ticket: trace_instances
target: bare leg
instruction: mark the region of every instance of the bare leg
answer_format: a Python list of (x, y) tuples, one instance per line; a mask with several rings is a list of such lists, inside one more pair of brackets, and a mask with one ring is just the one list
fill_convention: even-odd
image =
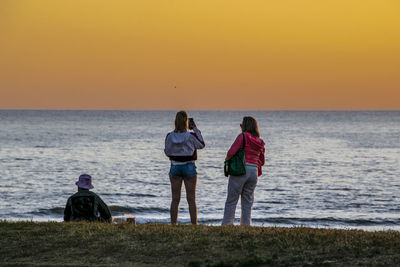
[(171, 187), (172, 194), (172, 198), (170, 210), (171, 224), (175, 224), (177, 223), (178, 213), (178, 209), (181, 196), (182, 180), (184, 179), (180, 178), (174, 178), (170, 177)]
[(186, 192), (187, 199), (191, 221), (193, 225), (197, 224), (197, 215), (196, 196), (196, 191), (197, 175), (193, 177), (188, 179), (184, 179), (185, 188)]

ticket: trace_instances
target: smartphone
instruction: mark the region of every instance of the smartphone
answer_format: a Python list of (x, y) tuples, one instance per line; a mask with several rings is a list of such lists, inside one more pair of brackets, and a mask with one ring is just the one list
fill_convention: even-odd
[(194, 123), (194, 122), (193, 118), (189, 118), (189, 120), (188, 125), (189, 129), (193, 129), (195, 124)]

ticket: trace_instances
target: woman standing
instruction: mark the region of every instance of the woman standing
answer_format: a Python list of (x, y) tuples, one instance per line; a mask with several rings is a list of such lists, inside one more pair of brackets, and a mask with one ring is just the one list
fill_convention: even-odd
[[(171, 209), (170, 207), (171, 224), (177, 224), (178, 210), (181, 194), (182, 182), (184, 182), (191, 221), (192, 224), (197, 224), (197, 209), (195, 200), (196, 192), (197, 175), (195, 161), (197, 158), (197, 149), (202, 149), (205, 145), (200, 131), (192, 119), (190, 119), (188, 126), (188, 117), (186, 111), (180, 111), (176, 114), (175, 123), (175, 130), (171, 132), (166, 136), (164, 153), (169, 157), (171, 164), (169, 175), (171, 184), (172, 196)], [(186, 131), (188, 128), (194, 132)]]
[(265, 162), (265, 147), (264, 149), (265, 143), (260, 137), (257, 122), (253, 117), (244, 117), (241, 124), (242, 134), (239, 134), (227, 153), (226, 160), (229, 160), (238, 150), (244, 146), (246, 166), (246, 173), (241, 176), (229, 176), (228, 189), (228, 193), (225, 205), (224, 214), (222, 225), (233, 225), (234, 222), (236, 206), (239, 198), (241, 195), (241, 214), (240, 225), (251, 225), (251, 212), (254, 199), (254, 192), (257, 182), (257, 177), (262, 174), (262, 167)]

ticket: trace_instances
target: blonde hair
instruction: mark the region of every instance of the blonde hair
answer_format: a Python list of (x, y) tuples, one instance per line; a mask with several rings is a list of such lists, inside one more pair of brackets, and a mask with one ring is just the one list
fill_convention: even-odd
[(243, 116), (243, 120), (241, 125), (242, 131), (243, 132), (248, 132), (257, 137), (260, 137), (257, 121), (252, 117), (248, 116), (244, 117)]
[(186, 112), (187, 111), (181, 111), (177, 112), (175, 120), (175, 132), (183, 132), (187, 130), (187, 122), (188, 116)]

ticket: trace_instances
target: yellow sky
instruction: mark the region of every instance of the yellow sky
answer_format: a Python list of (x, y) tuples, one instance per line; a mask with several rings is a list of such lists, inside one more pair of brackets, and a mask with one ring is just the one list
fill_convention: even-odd
[(45, 109), (400, 109), (400, 0), (325, 0), (240, 1), (230, 0), (119, 0), (0, 0), (0, 109), (26, 108)]

